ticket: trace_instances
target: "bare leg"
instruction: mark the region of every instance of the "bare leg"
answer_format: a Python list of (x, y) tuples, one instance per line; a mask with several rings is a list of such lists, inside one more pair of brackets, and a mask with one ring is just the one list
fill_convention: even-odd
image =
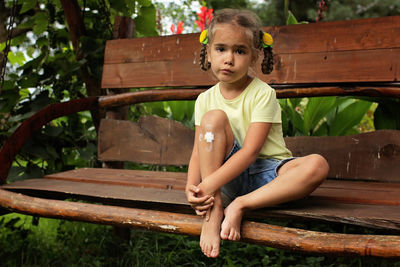
[[(217, 110), (212, 110), (204, 115), (200, 127), (201, 130), (199, 136), (198, 149), (201, 177), (203, 179), (219, 168), (222, 164), (225, 157), (232, 147), (234, 138), (227, 116), (223, 111)], [(204, 254), (209, 257), (217, 257), (219, 253), (220, 241), (220, 231), (223, 214), (220, 189), (214, 194), (214, 204), (209, 213), (209, 220), (204, 219), (200, 239), (200, 245)]]
[(237, 198), (224, 210), (225, 218), (221, 228), (221, 238), (232, 240), (240, 240), (240, 227), (243, 214), (246, 210), (251, 210), (259, 208), (271, 206), (282, 203), (302, 198), (308, 195), (312, 192), (323, 182), (327, 175), (329, 170), (328, 164), (324, 158), (319, 155), (314, 154), (295, 159), (283, 165), (279, 170), (278, 175), (273, 181), (254, 191), (246, 195)]

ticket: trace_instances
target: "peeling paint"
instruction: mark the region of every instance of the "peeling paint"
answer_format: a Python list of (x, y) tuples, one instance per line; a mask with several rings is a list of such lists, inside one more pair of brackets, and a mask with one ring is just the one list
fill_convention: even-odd
[(159, 225), (159, 228), (166, 230), (171, 230), (175, 231), (179, 228), (178, 227), (171, 225)]

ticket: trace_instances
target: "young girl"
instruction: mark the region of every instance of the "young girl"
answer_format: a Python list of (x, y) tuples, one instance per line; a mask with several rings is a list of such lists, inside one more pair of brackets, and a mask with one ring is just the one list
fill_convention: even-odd
[(203, 70), (211, 69), (219, 83), (198, 96), (195, 107), (195, 139), (189, 167), (186, 191), (187, 199), (198, 215), (204, 216), (200, 241), (202, 252), (209, 257), (217, 257), (219, 253), (220, 239), (239, 240), (242, 216), (246, 210), (257, 209), (305, 197), (318, 187), (326, 177), (329, 168), (325, 159), (319, 155), (311, 155), (294, 159), (290, 151), (285, 147), (281, 124), (281, 110), (274, 91), (270, 86), (258, 79), (249, 75), (249, 70), (257, 60), (261, 48), (264, 50), (263, 73), (272, 72), (272, 52), (270, 35), (262, 33), (258, 17), (248, 11), (225, 9), (216, 14), (207, 31), (201, 34), (201, 41), (204, 45), (201, 64)]

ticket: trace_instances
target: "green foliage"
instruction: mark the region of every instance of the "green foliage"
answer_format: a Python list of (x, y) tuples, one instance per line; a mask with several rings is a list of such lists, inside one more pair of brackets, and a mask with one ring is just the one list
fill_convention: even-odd
[[(209, 259), (202, 254), (199, 245), (199, 238), (169, 234), (164, 234), (133, 229), (130, 236), (123, 239), (117, 237), (111, 226), (97, 225), (86, 223), (33, 217), (15, 214), (0, 216), (0, 255), (3, 266), (250, 266), (381, 266), (400, 266), (400, 261), (371, 258), (344, 257), (304, 254), (238, 242), (223, 241), (221, 245), (221, 253), (217, 259)], [(315, 230), (336, 230), (354, 233), (366, 233), (362, 231), (354, 230), (333, 225), (318, 226), (307, 225)], [(303, 227), (296, 223), (295, 227)]]
[(380, 98), (382, 99), (376, 99), (375, 101), (379, 103), (379, 104), (374, 114), (374, 124), (376, 129), (400, 129), (400, 100), (398, 99), (386, 99)]
[[(49, 104), (88, 96), (87, 88), (82, 78), (82, 69), (96, 81), (101, 79), (105, 42), (112, 38), (111, 22), (116, 14), (124, 15), (135, 18), (135, 30), (136, 36), (142, 36), (157, 35), (155, 19), (155, 7), (150, 0), (140, 0), (136, 1), (120, 0), (103, 1), (91, 0), (79, 2), (84, 20), (85, 32), (80, 40), (79, 55), (73, 49), (67, 27), (64, 11), (59, 1), (36, 0), (18, 1), (20, 9), (15, 20), (17, 26), (13, 33), (20, 33), (11, 41), (12, 51), (9, 55), (9, 64), (4, 84), (0, 97), (0, 146), (24, 120)], [(96, 166), (100, 164), (95, 160), (96, 150), (96, 133), (89, 113), (83, 112), (55, 120), (35, 134), (24, 146), (12, 168), (9, 175), (12, 180), (38, 177), (48, 173), (86, 166)], [(6, 5), (10, 7), (13, 1), (6, 1)]]
[(299, 99), (279, 99), (282, 109), (282, 121), (284, 136), (313, 135), (329, 135), (333, 136), (354, 134), (359, 133), (358, 126), (367, 112), (371, 109), (372, 102), (368, 101), (355, 99), (347, 97), (319, 97), (321, 98)]

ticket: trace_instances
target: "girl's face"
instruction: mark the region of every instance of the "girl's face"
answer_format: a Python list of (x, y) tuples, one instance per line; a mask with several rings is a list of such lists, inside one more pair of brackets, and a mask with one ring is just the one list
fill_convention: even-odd
[(248, 31), (242, 27), (230, 24), (221, 24), (215, 26), (212, 42), (209, 47), (208, 59), (211, 63), (211, 68), (214, 74), (220, 82), (241, 86), (246, 79), (247, 81), (248, 69), (255, 60), (255, 56), (253, 55), (252, 40)]

